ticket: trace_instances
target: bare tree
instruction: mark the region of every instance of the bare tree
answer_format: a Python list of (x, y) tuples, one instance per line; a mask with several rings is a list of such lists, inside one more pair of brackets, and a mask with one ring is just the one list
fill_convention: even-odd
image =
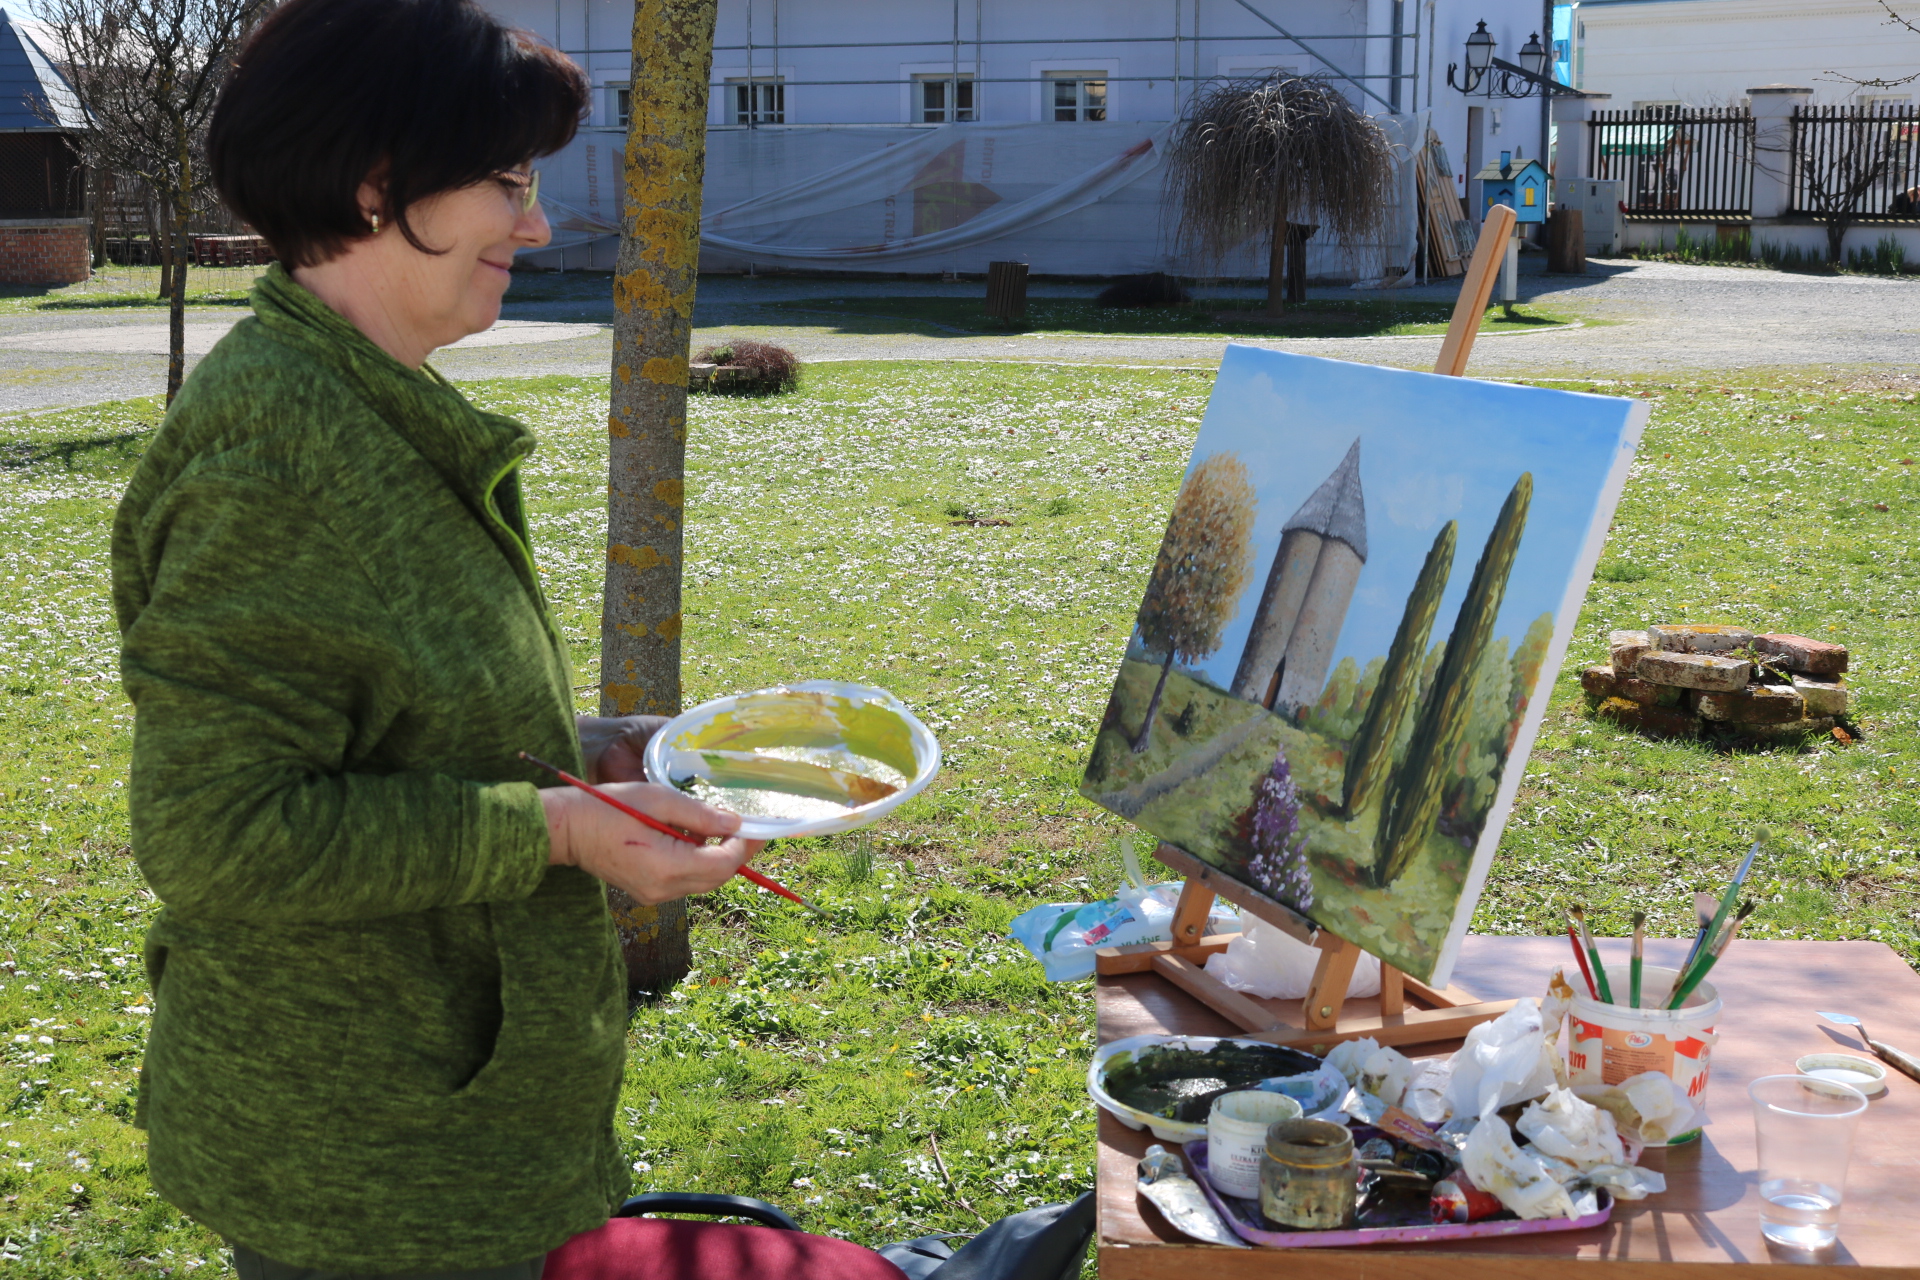
[[(610, 417), (608, 564), (602, 618), (601, 714), (674, 714), (680, 709), (684, 492), (688, 368), (697, 275), (707, 107), (717, 0), (638, 0), (632, 26), (632, 97), (625, 157), (621, 239), (613, 288), (616, 307)], [(685, 901), (647, 907), (614, 890), (609, 895), (633, 994), (663, 992), (681, 980), (691, 963)]]
[[(1862, 87), (1887, 89), (1906, 86), (1920, 79), (1920, 70), (1899, 77), (1860, 79), (1839, 73), (1827, 73), (1826, 78), (1843, 81)], [(1882, 25), (1902, 27), (1910, 33), (1920, 35), (1920, 26), (1895, 10), (1889, 0), (1880, 0), (1881, 7), (1887, 13), (1889, 21)]]
[(1793, 158), (1796, 174), (1810, 204), (1826, 226), (1828, 263), (1841, 263), (1846, 232), (1889, 185), (1904, 187), (1909, 180), (1906, 162), (1912, 149), (1907, 113), (1870, 108), (1801, 108), (1795, 118), (1796, 154)]
[(140, 181), (152, 191), (161, 209), (157, 226), (164, 293), (170, 304), (167, 397), (170, 403), (184, 378), (184, 306), (189, 226), (196, 196), (210, 184), (203, 153), (206, 127), (232, 59), (243, 37), (271, 6), (274, 0), (38, 0), (36, 13), (53, 37), (69, 80), (91, 119), (83, 145), (90, 164)]

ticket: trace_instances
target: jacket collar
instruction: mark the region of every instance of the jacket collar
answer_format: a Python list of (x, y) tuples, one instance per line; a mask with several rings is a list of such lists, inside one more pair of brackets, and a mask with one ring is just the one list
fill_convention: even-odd
[(415, 449), (482, 518), (491, 488), (504, 472), (533, 451), (536, 439), (524, 426), (508, 418), (478, 411), (432, 368), (411, 369), (401, 364), (298, 282), (276, 262), (254, 284), (249, 302), (261, 323), (279, 339), (333, 368), (355, 387), (380, 418)]

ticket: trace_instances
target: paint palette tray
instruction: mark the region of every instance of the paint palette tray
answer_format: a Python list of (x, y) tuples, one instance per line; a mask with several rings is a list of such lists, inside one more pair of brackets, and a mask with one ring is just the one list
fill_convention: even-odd
[(1330, 1231), (1271, 1230), (1255, 1201), (1222, 1196), (1208, 1179), (1206, 1158), (1207, 1142), (1203, 1139), (1186, 1143), (1182, 1150), (1195, 1179), (1212, 1206), (1238, 1237), (1252, 1245), (1276, 1248), (1348, 1248), (1378, 1244), (1399, 1244), (1578, 1231), (1600, 1226), (1609, 1220), (1614, 1201), (1604, 1189), (1598, 1192), (1598, 1209), (1580, 1217), (1525, 1220), (1505, 1218), (1466, 1223), (1423, 1224)]
[(650, 739), (643, 759), (648, 779), (678, 788), (715, 807), (742, 815), (741, 836), (751, 840), (844, 832), (870, 823), (925, 789), (939, 771), (942, 753), (930, 730), (893, 695), (881, 689), (836, 681), (810, 681), (722, 698), (702, 704), (673, 719)]

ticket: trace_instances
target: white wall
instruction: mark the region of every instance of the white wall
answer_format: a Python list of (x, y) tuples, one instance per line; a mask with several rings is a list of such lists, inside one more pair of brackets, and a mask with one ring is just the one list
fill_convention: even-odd
[(1890, 89), (1862, 88), (1847, 80), (1896, 79), (1920, 70), (1920, 36), (1890, 24), (1885, 10), (1874, 0), (1594, 0), (1574, 6), (1576, 87), (1612, 94), (1611, 109), (1631, 108), (1641, 104), (1675, 102), (1696, 106), (1742, 106), (1751, 87), (1789, 83), (1814, 89), (1815, 102), (1846, 103), (1864, 96), (1914, 97), (1916, 85)]
[[(1175, 118), (1202, 81), (1279, 65), (1301, 73), (1333, 74), (1328, 63), (1361, 80), (1368, 91), (1335, 76), (1358, 106), (1383, 115), (1394, 94), (1390, 72), (1391, 42), (1354, 37), (1392, 32), (1395, 0), (1251, 0), (1254, 6), (1325, 59), (1284, 38), (1234, 0), (954, 0), (720, 0), (715, 57), (716, 78), (780, 75), (785, 81), (786, 127), (860, 125), (845, 147), (850, 154), (891, 145), (915, 121), (911, 77), (959, 62), (962, 73), (975, 72), (975, 118), (991, 123), (1027, 122), (1046, 117), (1041, 73), (1073, 69), (1107, 74), (1110, 123), (1164, 122)], [(1531, 157), (1541, 155), (1539, 101), (1495, 102), (1467, 98), (1445, 84), (1447, 65), (1461, 59), (1465, 38), (1482, 18), (1509, 59), (1540, 25), (1539, 0), (1401, 0), (1401, 31), (1420, 35), (1404, 43), (1400, 104), (1404, 112), (1430, 110), (1464, 193), (1469, 105), (1481, 105), (1486, 155), (1510, 148)], [(629, 80), (632, 0), (482, 0), (500, 16), (554, 43), (586, 68), (595, 87), (594, 115), (563, 162), (545, 166), (543, 179), (556, 200), (613, 219), (622, 132), (614, 119), (614, 87)], [(729, 94), (717, 92), (709, 119), (716, 131), (744, 128), (728, 121)], [(568, 256), (567, 265), (585, 265), (589, 252)]]

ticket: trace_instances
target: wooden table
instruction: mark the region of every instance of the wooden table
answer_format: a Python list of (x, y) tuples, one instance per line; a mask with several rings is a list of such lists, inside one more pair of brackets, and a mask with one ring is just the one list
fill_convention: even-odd
[[(1589, 1231), (1354, 1250), (1239, 1250), (1201, 1244), (1174, 1231), (1136, 1191), (1136, 1161), (1154, 1139), (1100, 1113), (1098, 1174), (1098, 1261), (1103, 1280), (1185, 1280), (1282, 1276), (1313, 1280), (1552, 1278), (1554, 1265), (1580, 1261), (1579, 1280), (1632, 1274), (1654, 1280), (1733, 1279), (1727, 1268), (1796, 1263), (1842, 1277), (1872, 1267), (1876, 1277), (1920, 1277), (1920, 1084), (1890, 1070), (1888, 1094), (1874, 1101), (1857, 1134), (1837, 1247), (1809, 1260), (1769, 1246), (1759, 1232), (1754, 1129), (1745, 1085), (1758, 1076), (1792, 1072), (1796, 1057), (1819, 1050), (1865, 1051), (1855, 1037), (1814, 1017), (1816, 1008), (1857, 1014), (1875, 1035), (1909, 1050), (1920, 1050), (1920, 978), (1890, 948), (1877, 942), (1736, 941), (1711, 975), (1725, 1003), (1705, 1101), (1711, 1120), (1700, 1143), (1647, 1152), (1641, 1164), (1665, 1172), (1666, 1193), (1616, 1207), (1609, 1224)], [(1236, 1034), (1221, 1017), (1151, 973), (1100, 979), (1097, 986), (1098, 1032), (1101, 1043), (1140, 1033)], [(1566, 939), (1469, 937), (1452, 983), (1482, 999), (1541, 995), (1553, 966), (1572, 963)], [(1648, 963), (1678, 965), (1685, 942), (1648, 941)], [(1458, 1042), (1410, 1050), (1415, 1057), (1450, 1051)], [(1627, 944), (1601, 941), (1610, 966)], [(1348, 1010), (1365, 1013), (1367, 1001), (1353, 1000)], [(1639, 1264), (1666, 1264), (1651, 1274)]]

